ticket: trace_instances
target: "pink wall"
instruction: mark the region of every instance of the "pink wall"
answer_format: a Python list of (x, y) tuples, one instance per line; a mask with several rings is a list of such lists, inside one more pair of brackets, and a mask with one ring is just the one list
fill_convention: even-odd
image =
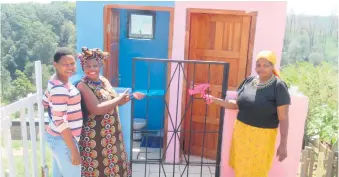
[[(277, 2), (232, 2), (228, 1), (222, 2), (195, 2), (191, 1), (181, 2), (176, 1), (175, 4), (174, 25), (172, 58), (176, 60), (184, 60), (185, 38), (186, 14), (186, 9), (189, 8), (216, 9), (249, 11), (256, 11), (258, 12), (254, 46), (253, 51), (254, 55), (260, 51), (265, 49), (275, 51), (279, 59), (283, 45), (283, 40), (284, 36), (287, 4), (285, 1)], [(176, 98), (172, 97), (169, 102), (169, 109), (173, 119), (178, 118), (177, 125), (179, 125), (181, 114), (181, 95), (179, 97), (178, 103)], [(178, 139), (173, 139), (167, 151), (167, 161), (179, 161), (179, 154), (173, 160), (173, 155), (174, 151), (179, 152)], [(171, 84), (170, 91), (173, 95), (177, 95), (174, 93), (182, 93), (182, 72), (179, 78), (178, 71), (171, 82), (177, 84), (179, 79), (179, 91), (176, 84)], [(171, 71), (173, 74), (177, 64), (172, 64)], [(173, 130), (172, 124), (168, 123), (168, 130)], [(172, 134), (168, 132), (168, 141), (170, 141)], [(175, 149), (173, 140), (177, 141)], [(252, 75), (254, 72), (254, 64), (252, 67)], [(281, 65), (279, 60), (277, 66)], [(225, 133), (224, 136), (228, 136)], [(176, 108), (178, 108), (177, 113)]]
[[(283, 162), (279, 162), (275, 158), (269, 175), (271, 177), (295, 177), (297, 174), (303, 139), (304, 129), (305, 122), (308, 110), (308, 98), (304, 96), (291, 96), (291, 103), (289, 114), (289, 127), (288, 146), (287, 150), (288, 152), (288, 156)], [(224, 128), (222, 150), (221, 176), (234, 177), (233, 170), (228, 166), (229, 153), (231, 142), (232, 137), (233, 127), (238, 111), (234, 110), (225, 110)], [(236, 94), (234, 92), (229, 94), (230, 95), (228, 98), (232, 99), (236, 98)], [(278, 134), (276, 144), (276, 148), (278, 147), (280, 140), (280, 134)]]

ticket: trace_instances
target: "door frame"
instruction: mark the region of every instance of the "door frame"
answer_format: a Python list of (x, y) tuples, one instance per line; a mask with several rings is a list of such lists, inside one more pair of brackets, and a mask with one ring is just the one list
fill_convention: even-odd
[[(110, 46), (109, 42), (105, 36), (106, 36), (105, 32), (106, 32), (107, 25), (110, 23), (109, 20), (110, 19), (108, 15), (110, 14), (109, 11), (113, 9), (118, 9), (139, 10), (160, 11), (164, 11), (169, 12), (170, 16), (169, 23), (168, 46), (168, 59), (172, 59), (173, 37), (174, 12), (174, 8), (172, 7), (149, 6), (130, 5), (109, 4), (105, 5), (104, 4), (103, 25), (103, 29), (104, 47), (104, 51), (110, 51)], [(163, 147), (167, 147), (167, 141), (168, 121), (168, 111), (166, 111), (166, 107), (165, 105), (164, 128)], [(171, 65), (168, 65), (167, 70), (167, 82), (166, 84), (167, 86), (171, 77)], [(104, 63), (103, 71), (105, 78), (109, 68), (105, 66), (105, 64)], [(168, 104), (170, 100), (170, 93), (169, 91), (166, 95), (165, 99)], [(107, 38), (111, 38), (111, 34), (109, 33)], [(166, 154), (164, 154), (164, 159), (166, 159)], [(111, 62), (107, 62), (108, 65)], [(133, 133), (131, 136), (133, 137)], [(132, 144), (131, 147), (132, 149)]]
[[(251, 17), (250, 32), (249, 36), (247, 57), (246, 70), (246, 77), (250, 76), (251, 75), (252, 67), (252, 63), (253, 53), (255, 34), (257, 17), (258, 13), (257, 11), (245, 12), (247, 11), (231, 10), (211, 9), (191, 8), (187, 8), (186, 11), (186, 22), (185, 41), (184, 60), (189, 60), (188, 56), (189, 56), (190, 31), (191, 23), (191, 14), (197, 13), (203, 14), (201, 13), (208, 14), (230, 15), (234, 15), (249, 16)], [(183, 90), (182, 95), (182, 100), (181, 110), (182, 110), (181, 114), (182, 116), (185, 112), (185, 107), (187, 102), (186, 91), (187, 86), (185, 81), (182, 81), (182, 86)], [(188, 73), (188, 68), (186, 64), (184, 68), (185, 75), (189, 74)], [(183, 150), (180, 150), (180, 158), (181, 160), (183, 154)], [(182, 126), (181, 129), (185, 129), (184, 121)], [(183, 143), (184, 138), (181, 138), (180, 142)], [(182, 137), (186, 137), (184, 136), (179, 136)]]

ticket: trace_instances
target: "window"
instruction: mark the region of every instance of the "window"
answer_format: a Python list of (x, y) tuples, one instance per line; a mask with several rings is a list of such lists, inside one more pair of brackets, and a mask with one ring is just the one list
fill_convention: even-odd
[(129, 11), (128, 14), (128, 18), (127, 22), (128, 26), (127, 31), (127, 36), (128, 38), (145, 39), (154, 39), (155, 33), (155, 12), (151, 11), (144, 11), (140, 10), (138, 11)]

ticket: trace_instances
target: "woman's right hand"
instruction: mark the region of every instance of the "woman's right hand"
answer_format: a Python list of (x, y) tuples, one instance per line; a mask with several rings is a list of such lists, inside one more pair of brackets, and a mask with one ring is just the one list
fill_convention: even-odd
[(127, 98), (125, 97), (129, 96), (129, 94), (130, 88), (126, 89), (123, 93), (119, 95), (121, 98)]
[(225, 100), (218, 98), (215, 97), (211, 95), (205, 95), (204, 99), (207, 103), (208, 104), (215, 104), (219, 106), (223, 107), (227, 109), (238, 109), (237, 101), (235, 100)]
[(129, 99), (129, 93), (130, 89), (129, 88), (127, 89), (121, 94), (120, 93), (118, 97), (120, 104), (123, 102), (127, 102), (125, 101)]
[(79, 151), (76, 149), (75, 149), (71, 151), (71, 161), (73, 165), (80, 165), (81, 163), (81, 157)]

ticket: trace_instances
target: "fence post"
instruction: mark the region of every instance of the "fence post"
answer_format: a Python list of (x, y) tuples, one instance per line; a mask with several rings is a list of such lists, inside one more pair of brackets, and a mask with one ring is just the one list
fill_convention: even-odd
[[(26, 108), (22, 108), (20, 111), (20, 118), (21, 130), (21, 134), (23, 146), (23, 155), (25, 176), (28, 177), (30, 176), (29, 159), (28, 145), (27, 134), (27, 122), (25, 118), (26, 110)], [(27, 98), (23, 98), (25, 99), (21, 99), (23, 103), (27, 105)]]
[(4, 125), (4, 137), (6, 140), (6, 152), (8, 156), (9, 174), (10, 177), (15, 177), (16, 175), (14, 168), (14, 159), (12, 146), (11, 129), (12, 124), (11, 120), (9, 116), (6, 116), (3, 121)]
[[(34, 149), (37, 149), (36, 144), (37, 144), (36, 137), (36, 128), (34, 116), (34, 109), (33, 104), (28, 106), (28, 116), (30, 128), (30, 138), (31, 142), (32, 156), (32, 173), (34, 177), (38, 177), (38, 168), (37, 151)], [(33, 94), (29, 94), (28, 96), (32, 95)]]
[[(4, 142), (4, 130), (6, 130), (7, 129), (4, 124), (5, 124), (4, 121), (5, 123), (5, 118), (1, 119), (0, 117), (0, 148), (3, 140)], [(2, 161), (3, 157), (2, 150), (0, 150), (0, 160), (1, 158), (0, 163), (0, 177), (5, 177), (5, 172), (3, 166), (3, 159)]]
[(42, 76), (41, 61), (35, 61), (35, 73), (36, 79), (37, 97), (37, 101), (39, 117), (39, 134), (40, 140), (41, 160), (41, 164), (42, 172), (41, 176), (48, 176), (48, 169), (46, 163), (46, 159), (45, 154), (46, 156), (45, 143), (45, 129), (44, 112), (42, 102), (42, 96), (43, 92), (42, 87)]
[(315, 158), (315, 153), (311, 147), (306, 147), (309, 148), (309, 160), (310, 160), (309, 164), (308, 173), (308, 177), (312, 177), (313, 175), (313, 170)]
[(318, 160), (316, 173), (316, 177), (319, 177), (317, 176), (322, 177), (324, 174), (324, 167), (325, 153), (323, 152), (319, 152), (318, 155)]
[(300, 177), (306, 177), (307, 171), (307, 164), (306, 166), (307, 162), (307, 157), (308, 153), (306, 149), (305, 149), (303, 150), (302, 151), (302, 157), (301, 164)]
[(337, 176), (335, 177), (339, 177), (338, 163), (338, 159), (336, 156), (334, 162), (335, 162), (334, 167), (334, 172), (333, 173)]
[(326, 174), (326, 177), (330, 177), (334, 176), (332, 174), (333, 167), (334, 157), (335, 151), (335, 147), (333, 144), (333, 146), (330, 153), (329, 154), (327, 158)]

